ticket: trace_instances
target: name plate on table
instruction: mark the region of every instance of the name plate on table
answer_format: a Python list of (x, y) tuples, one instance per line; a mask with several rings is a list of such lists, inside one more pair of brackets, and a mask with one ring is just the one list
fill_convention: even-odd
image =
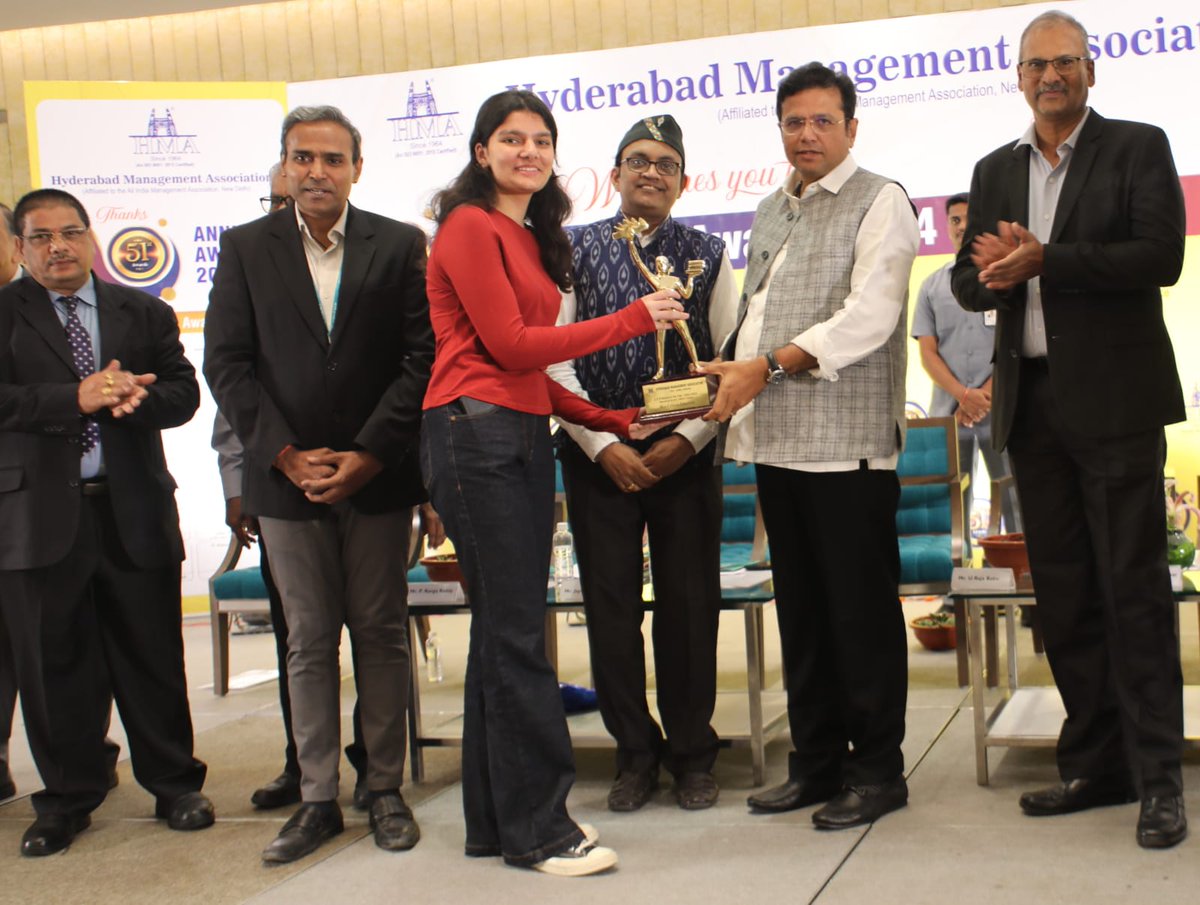
[(1172, 591), (1178, 593), (1184, 591), (1183, 580), (1183, 570), (1181, 566), (1172, 564), (1169, 568), (1171, 587)]
[(582, 603), (583, 597), (581, 586), (581, 580), (577, 577), (570, 577), (563, 580), (563, 592), (560, 597), (556, 595), (556, 603)]
[(408, 586), (408, 599), (410, 604), (418, 606), (425, 604), (429, 605), (438, 604), (461, 605), (465, 604), (465, 596), (461, 584), (455, 580), (448, 582), (411, 582)]
[(953, 569), (950, 588), (953, 593), (970, 594), (982, 594), (1015, 592), (1017, 584), (1013, 570), (1009, 568), (979, 568), (957, 567)]

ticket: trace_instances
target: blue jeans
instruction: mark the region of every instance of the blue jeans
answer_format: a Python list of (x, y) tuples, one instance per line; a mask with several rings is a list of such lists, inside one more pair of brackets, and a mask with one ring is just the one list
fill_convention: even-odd
[(454, 544), (466, 580), (472, 617), (465, 685), (462, 773), (467, 855), (502, 856), (508, 863), (528, 866), (566, 850), (584, 838), (567, 813), (566, 798), (574, 780), (573, 755), (555, 672), (545, 654), (545, 616), (552, 532), (554, 486), (553, 463), (547, 418), (464, 398), (424, 413), (420, 461), (430, 496)]

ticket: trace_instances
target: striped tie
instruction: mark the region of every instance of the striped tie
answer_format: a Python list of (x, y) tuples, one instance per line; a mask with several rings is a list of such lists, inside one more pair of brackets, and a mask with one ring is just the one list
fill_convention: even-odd
[[(59, 297), (67, 312), (65, 330), (72, 353), (75, 369), (81, 381), (95, 372), (95, 362), (90, 336), (83, 326), (76, 312), (76, 304), (81, 301), (77, 296)], [(81, 454), (86, 454), (98, 445), (100, 438), (99, 425), (93, 417), (86, 417), (83, 437)]]

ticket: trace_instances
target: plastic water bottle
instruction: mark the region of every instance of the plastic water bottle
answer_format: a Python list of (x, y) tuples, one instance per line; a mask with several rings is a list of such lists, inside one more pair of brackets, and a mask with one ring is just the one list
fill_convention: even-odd
[(441, 649), (436, 632), (431, 631), (426, 638), (424, 647), (426, 659), (427, 675), (428, 680), (433, 683), (440, 683), (444, 681), (444, 672)]
[(561, 602), (564, 598), (566, 581), (574, 577), (574, 553), (573, 536), (569, 529), (569, 522), (559, 522), (553, 537), (553, 550), (552, 561), (555, 579), (555, 600)]

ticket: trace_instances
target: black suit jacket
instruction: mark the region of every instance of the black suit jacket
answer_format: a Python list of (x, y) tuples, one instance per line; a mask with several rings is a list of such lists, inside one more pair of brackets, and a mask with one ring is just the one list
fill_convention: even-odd
[[(1105, 119), (1092, 110), (1080, 134), (1060, 196), (1050, 240), (1044, 244), (1042, 292), (1050, 380), (1062, 416), (1077, 433), (1100, 440), (1184, 420), (1186, 412), (1170, 340), (1163, 320), (1160, 287), (1172, 285), (1181, 273), (1185, 233), (1184, 199), (1166, 135), (1156, 126)], [(1003, 449), (1013, 425), (1027, 292), (1024, 283), (1006, 292), (992, 292), (978, 282), (978, 270), (969, 259), (973, 238), (983, 232), (996, 232), (1000, 219), (1028, 225), (1029, 148), (1007, 143), (977, 163), (972, 180), (967, 231), (952, 273), (953, 290), (961, 305), (970, 310), (997, 309), (992, 434), (995, 447)]]
[[(27, 276), (0, 290), (0, 570), (40, 568), (63, 560), (75, 541), (82, 502), (80, 490), (80, 445), (85, 423), (78, 410), (79, 382), (65, 333), (45, 289)], [(159, 431), (188, 422), (199, 405), (199, 391), (194, 369), (184, 355), (175, 314), (168, 304), (140, 291), (96, 280), (102, 367), (115, 358), (126, 371), (157, 374), (157, 382), (148, 387), (149, 396), (133, 414), (116, 420), (104, 410), (98, 417), (112, 506), (123, 546), (136, 565), (146, 569), (167, 567), (184, 559), (174, 492), (176, 485), (166, 465)]]
[(343, 268), (332, 336), (328, 336), (293, 210), (289, 207), (224, 233), (206, 319), (204, 372), (219, 407), (246, 448), (242, 505), (247, 514), (288, 519), (313, 519), (329, 511), (326, 505), (312, 503), (271, 463), (286, 446), (370, 451), (383, 462), (385, 469), (350, 499), (359, 510), (378, 514), (425, 500), (415, 447), (435, 347), (425, 291), (425, 236), (418, 228), (351, 207), (347, 217)]

